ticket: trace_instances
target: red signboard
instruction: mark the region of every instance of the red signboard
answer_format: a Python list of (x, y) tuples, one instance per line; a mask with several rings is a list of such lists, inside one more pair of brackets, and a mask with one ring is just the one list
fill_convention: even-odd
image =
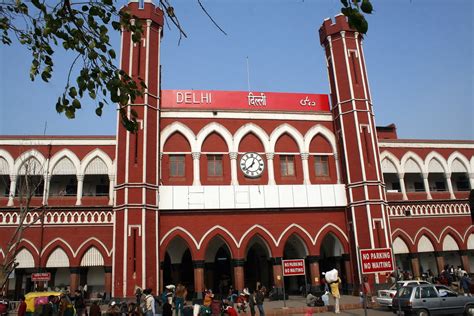
[(283, 266), (283, 276), (290, 276), (305, 275), (305, 264), (304, 259), (295, 259), (291, 260), (282, 260)]
[(393, 265), (393, 259), (392, 252), (390, 248), (381, 248), (377, 249), (368, 249), (360, 250), (361, 266), (362, 274), (375, 273), (391, 272), (394, 270)]
[(45, 273), (32, 273), (31, 276), (31, 280), (34, 281), (50, 281), (51, 277), (51, 273), (47, 272)]
[(260, 112), (265, 111), (313, 112), (324, 111), (329, 111), (329, 106), (328, 95), (322, 94), (296, 93), (259, 92), (229, 91), (194, 90), (162, 90), (162, 100), (161, 104), (162, 108), (181, 109), (234, 110), (243, 110)]

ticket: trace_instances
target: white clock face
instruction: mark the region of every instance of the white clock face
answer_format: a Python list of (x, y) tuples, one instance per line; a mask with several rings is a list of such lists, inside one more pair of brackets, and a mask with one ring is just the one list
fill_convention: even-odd
[(250, 153), (246, 153), (241, 157), (240, 162), (240, 167), (242, 171), (245, 175), (246, 177), (255, 178), (260, 177), (262, 174), (264, 170), (264, 161), (262, 157), (258, 154), (257, 153), (249, 152)]

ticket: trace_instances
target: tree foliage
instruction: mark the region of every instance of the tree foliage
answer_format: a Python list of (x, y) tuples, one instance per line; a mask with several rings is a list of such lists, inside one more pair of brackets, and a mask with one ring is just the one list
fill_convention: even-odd
[(373, 7), (370, 0), (340, 0), (343, 6), (341, 11), (348, 19), (349, 24), (352, 28), (356, 29), (359, 33), (366, 34), (368, 30), (368, 23), (365, 18), (364, 14), (371, 14), (373, 11)]
[[(27, 1), (15, 0), (3, 0), (0, 4), (0, 37), (3, 45), (10, 45), (14, 39), (31, 52), (30, 79), (34, 80), (39, 76), (45, 83), (51, 79), (55, 65), (54, 60), (55, 51), (62, 49), (71, 52), (73, 56), (63, 92), (58, 98), (56, 104), (56, 111), (71, 119), (75, 118), (76, 110), (81, 109), (83, 97), (87, 96), (95, 102), (95, 114), (101, 117), (104, 106), (110, 102), (119, 104), (121, 121), (126, 129), (133, 132), (137, 130), (137, 117), (133, 110), (129, 117), (125, 108), (127, 104), (134, 102), (136, 98), (144, 93), (146, 86), (141, 78), (136, 82), (126, 72), (115, 65), (117, 56), (110, 41), (109, 31), (130, 30), (133, 42), (139, 42), (142, 35), (142, 26), (139, 20), (126, 11), (117, 9), (117, 0), (86, 0), (74, 2), (73, 0), (31, 0)], [(348, 17), (350, 25), (364, 35), (369, 27), (363, 13), (370, 14), (373, 9), (369, 0), (340, 0), (343, 6), (342, 13)], [(159, 0), (159, 5), (166, 14), (167, 21), (171, 21), (179, 31), (180, 39), (186, 35), (180, 24), (174, 9), (168, 0)], [(196, 0), (203, 11), (220, 31), (226, 34), (214, 20), (204, 7), (201, 0)]]

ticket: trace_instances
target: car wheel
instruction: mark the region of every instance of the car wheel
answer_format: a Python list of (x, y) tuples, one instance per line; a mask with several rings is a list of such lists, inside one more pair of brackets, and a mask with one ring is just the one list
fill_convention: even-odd
[(464, 315), (469, 316), (474, 316), (474, 305), (468, 305), (465, 310)]
[(427, 310), (423, 309), (419, 310), (416, 313), (417, 316), (429, 316), (429, 312)]

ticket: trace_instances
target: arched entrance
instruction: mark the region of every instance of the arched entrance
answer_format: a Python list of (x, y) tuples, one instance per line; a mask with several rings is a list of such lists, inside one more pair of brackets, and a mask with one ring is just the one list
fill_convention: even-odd
[(261, 236), (258, 235), (253, 237), (249, 243), (246, 254), (246, 258), (244, 268), (245, 274), (245, 278), (244, 282), (245, 286), (254, 289), (256, 288), (258, 282), (269, 289), (273, 282), (273, 275), (272, 264), (270, 260), (271, 253), (268, 246)]
[(212, 289), (216, 293), (223, 295), (227, 295), (230, 285), (232, 285), (233, 275), (233, 271), (231, 263), (231, 253), (229, 247), (221, 237), (217, 236), (210, 241), (206, 250), (205, 263), (205, 286)]
[(344, 249), (339, 239), (332, 233), (328, 233), (324, 238), (321, 244), (319, 266), (321, 274), (323, 272), (329, 271), (333, 269), (337, 269), (340, 277), (343, 283), (346, 283), (345, 277), (346, 275), (345, 266), (343, 261), (342, 256)]
[[(288, 239), (285, 244), (283, 255), (283, 259), (305, 259), (308, 253), (308, 251), (304, 243), (300, 237), (296, 235), (291, 235)], [(305, 276), (294, 276), (290, 277), (285, 277), (285, 289), (288, 294), (301, 294), (302, 290), (305, 292), (306, 283), (305, 280)], [(305, 260), (306, 277), (308, 277), (309, 271), (309, 263)]]
[(163, 266), (163, 281), (164, 285), (173, 284), (175, 285), (179, 283), (185, 285), (188, 290), (188, 294), (192, 294), (194, 291), (194, 273), (192, 257), (191, 253), (187, 244), (181, 237), (175, 237), (168, 245), (165, 256)]

